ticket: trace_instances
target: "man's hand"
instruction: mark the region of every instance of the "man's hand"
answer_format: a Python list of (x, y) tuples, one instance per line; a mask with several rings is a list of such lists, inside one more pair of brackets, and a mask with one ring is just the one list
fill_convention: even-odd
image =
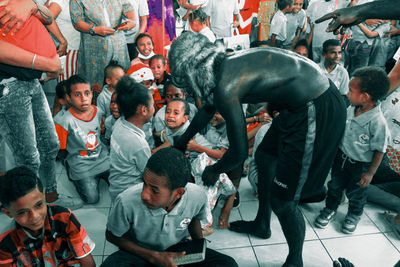
[(173, 258), (179, 257), (184, 255), (186, 253), (184, 252), (157, 252), (159, 253), (155, 253), (153, 259), (152, 257), (151, 263), (157, 266), (168, 267), (177, 267), (177, 265), (173, 262)]
[(361, 179), (358, 184), (361, 187), (367, 187), (370, 183), (372, 180), (373, 176), (374, 175), (368, 172), (366, 172), (361, 175)]
[(359, 15), (359, 6), (353, 6), (355, 7), (350, 7), (336, 10), (323, 16), (314, 22), (319, 23), (329, 19), (333, 20), (330, 22), (326, 31), (329, 32), (333, 31), (336, 35), (339, 31), (342, 31), (341, 26), (346, 27), (347, 27), (361, 23), (361, 22), (365, 20)]
[(31, 15), (37, 11), (37, 7), (32, 0), (0, 0), (0, 25), (1, 29), (0, 31), (5, 37), (9, 32), (13, 35), (19, 30), (20, 30), (26, 21)]
[(207, 166), (204, 170), (202, 176), (203, 184), (206, 186), (214, 186), (217, 181), (219, 177), (219, 173), (215, 172), (213, 166), (212, 168), (212, 164), (211, 166)]
[(333, 263), (333, 267), (354, 267), (354, 263), (353, 265), (351, 262), (344, 258), (338, 258), (338, 260), (335, 260)]

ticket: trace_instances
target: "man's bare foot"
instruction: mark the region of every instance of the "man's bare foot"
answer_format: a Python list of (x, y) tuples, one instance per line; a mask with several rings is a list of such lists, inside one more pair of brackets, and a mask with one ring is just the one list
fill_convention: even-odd
[(254, 221), (247, 221), (239, 220), (241, 221), (237, 221), (230, 223), (230, 230), (235, 232), (242, 233), (246, 233), (261, 238), (266, 239), (270, 238), (271, 234), (270, 230), (266, 228), (263, 224), (259, 225)]

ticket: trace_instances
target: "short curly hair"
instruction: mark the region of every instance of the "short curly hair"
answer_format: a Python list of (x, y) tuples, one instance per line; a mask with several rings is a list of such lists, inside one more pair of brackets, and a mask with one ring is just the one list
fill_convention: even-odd
[(390, 84), (389, 79), (386, 73), (382, 68), (369, 66), (367, 67), (363, 67), (355, 70), (352, 75), (352, 78), (359, 78), (359, 83), (358, 85), (361, 91), (367, 93), (371, 96), (372, 101), (377, 101), (384, 97), (387, 93), (389, 89)]

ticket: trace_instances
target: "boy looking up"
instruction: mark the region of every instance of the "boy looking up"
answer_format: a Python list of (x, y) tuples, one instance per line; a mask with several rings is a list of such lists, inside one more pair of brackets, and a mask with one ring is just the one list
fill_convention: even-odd
[(142, 129), (144, 124), (149, 122), (154, 113), (153, 99), (148, 89), (144, 86), (134, 81), (131, 77), (126, 76), (121, 79), (117, 86), (117, 103), (122, 116), (115, 124), (110, 144), (110, 178), (109, 176), (110, 185), (109, 189), (112, 201), (116, 198), (119, 193), (132, 186), (142, 182), (142, 177), (145, 166), (151, 154), (149, 144), (147, 143), (145, 134)]
[(339, 40), (335, 39), (327, 39), (323, 44), (322, 50), (322, 54), (323, 60), (319, 64), (321, 68), (327, 77), (332, 80), (334, 84), (335, 84), (346, 103), (348, 102), (347, 94), (349, 90), (349, 76), (347, 71), (340, 63), (342, 56), (341, 44), (340, 44)]
[(60, 206), (51, 204), (46, 206), (44, 188), (40, 180), (32, 171), (25, 167), (17, 167), (7, 172), (5, 176), (0, 178), (0, 201), (2, 206), (2, 210), (5, 214), (14, 219), (9, 226), (1, 226), (0, 235), (0, 266), (70, 266), (77, 263), (81, 266), (95, 266), (93, 258), (91, 254), (95, 246), (75, 216), (70, 210)]
[[(121, 265), (146, 266), (150, 264), (158, 266), (166, 266), (177, 267), (172, 258), (184, 255), (184, 252), (166, 252), (166, 248), (185, 240), (189, 233), (192, 239), (199, 239), (203, 238), (200, 225), (200, 220), (205, 218), (206, 196), (203, 190), (198, 186), (189, 182), (191, 173), (190, 163), (183, 153), (173, 148), (165, 148), (152, 155), (148, 161), (143, 176), (143, 183), (131, 187), (118, 195), (110, 213), (107, 224), (106, 237), (108, 241), (118, 246), (120, 250), (112, 254), (103, 262), (102, 266), (116, 266)], [(222, 266), (233, 267), (237, 266), (235, 260), (228, 256), (207, 248), (205, 258), (200, 266)]]
[(92, 97), (92, 92), (90, 86), (86, 80), (78, 75), (73, 75), (67, 80), (66, 91), (67, 91), (66, 98), (71, 107), (65, 114), (60, 122), (56, 126), (57, 133), (60, 141), (60, 149), (65, 149), (68, 153), (66, 160), (68, 164), (67, 169), (69, 173), (69, 177), (73, 182), (77, 191), (85, 203), (95, 203), (99, 201), (98, 181), (97, 177), (103, 176), (108, 176), (109, 164), (108, 150), (104, 148), (100, 140), (100, 124), (101, 118), (97, 111), (97, 106), (91, 105)]
[(333, 163), (332, 170), (331, 180), (328, 184), (328, 191), (326, 201), (326, 206), (315, 220), (314, 224), (320, 228), (325, 228), (336, 215), (336, 211), (340, 203), (344, 188), (349, 201), (349, 206), (347, 214), (342, 224), (342, 232), (349, 234), (354, 232), (363, 212), (363, 208), (367, 200), (366, 188), (370, 183), (376, 171), (380, 164), (390, 138), (389, 130), (385, 119), (381, 110), (380, 105), (377, 101), (386, 95), (389, 88), (389, 81), (386, 74), (382, 69), (375, 67), (364, 67), (355, 71), (349, 85), (350, 89), (348, 95), (351, 105), (347, 110), (347, 119), (344, 135), (339, 146), (339, 150)]
[(272, 47), (282, 47), (283, 43), (286, 41), (287, 37), (287, 33), (286, 29), (287, 25), (287, 19), (285, 15), (287, 13), (292, 12), (293, 0), (278, 0), (277, 3), (278, 9), (279, 9), (275, 14), (271, 22), (271, 26), (269, 35), (269, 39)]

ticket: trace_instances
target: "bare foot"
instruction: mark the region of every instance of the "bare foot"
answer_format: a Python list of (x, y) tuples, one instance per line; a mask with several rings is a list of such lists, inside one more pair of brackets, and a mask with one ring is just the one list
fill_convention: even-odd
[(218, 224), (221, 229), (225, 229), (229, 228), (229, 224), (228, 222), (229, 218), (229, 214), (227, 214), (227, 215), (223, 213), (223, 212), (222, 210), (218, 220)]

